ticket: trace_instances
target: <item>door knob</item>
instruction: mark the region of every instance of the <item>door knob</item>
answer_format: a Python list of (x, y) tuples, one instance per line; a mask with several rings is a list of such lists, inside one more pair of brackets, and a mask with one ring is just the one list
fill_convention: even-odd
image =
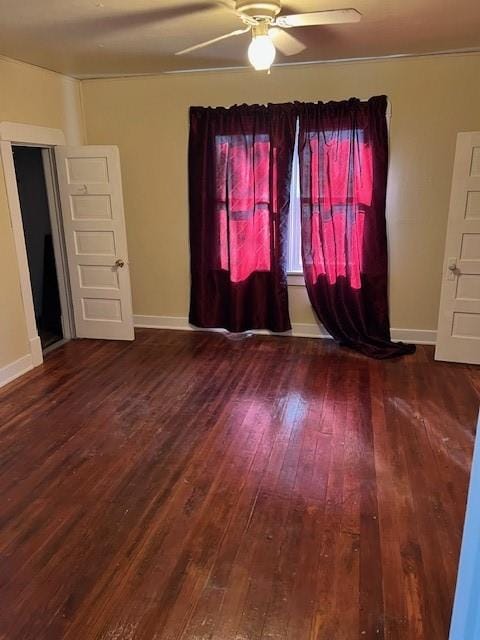
[(124, 260), (120, 259), (117, 259), (114, 266), (119, 268), (123, 268), (125, 264)]
[(454, 281), (458, 274), (457, 259), (456, 257), (452, 257), (448, 259), (447, 266), (449, 272), (447, 275), (447, 279)]

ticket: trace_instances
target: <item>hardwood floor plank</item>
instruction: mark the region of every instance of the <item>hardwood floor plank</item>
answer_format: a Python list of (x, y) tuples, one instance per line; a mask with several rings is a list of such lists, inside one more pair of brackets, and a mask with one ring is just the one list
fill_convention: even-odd
[(415, 355), (396, 361), (372, 361), (336, 346), (330, 341), (256, 336), (236, 343), (216, 333), (139, 330), (135, 343), (76, 340), (50, 353), (42, 366), (0, 390), (0, 638), (11, 640), (188, 640), (447, 640), (480, 387), (480, 371), (476, 367), (434, 362), (430, 347), (420, 347)]

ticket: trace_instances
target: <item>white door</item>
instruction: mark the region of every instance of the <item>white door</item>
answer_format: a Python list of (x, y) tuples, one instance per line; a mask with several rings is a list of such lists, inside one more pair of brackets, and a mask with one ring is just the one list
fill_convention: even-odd
[(480, 364), (480, 132), (458, 133), (452, 183), (446, 243), (435, 359), (440, 360)]
[(62, 214), (74, 313), (76, 337), (134, 340), (131, 294), (120, 165), (118, 148), (114, 146), (92, 146), (70, 147), (57, 146), (55, 150)]
[(476, 437), (471, 472), (460, 557), (456, 589), (450, 631), (449, 640), (464, 640), (480, 638), (480, 496), (480, 415), (477, 424)]

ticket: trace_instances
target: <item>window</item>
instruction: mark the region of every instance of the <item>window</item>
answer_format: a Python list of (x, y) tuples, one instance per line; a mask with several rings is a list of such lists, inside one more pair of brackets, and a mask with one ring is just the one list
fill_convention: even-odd
[(301, 244), (301, 212), (300, 189), (299, 154), (298, 153), (298, 120), (297, 118), (295, 145), (292, 167), (292, 172), (290, 190), (290, 203), (288, 223), (288, 238), (287, 267), (287, 273), (295, 275), (303, 274)]
[[(359, 281), (362, 266), (361, 253), (365, 207), (370, 205), (372, 178), (371, 149), (364, 139), (363, 131), (356, 132), (354, 153), (351, 149), (352, 130), (346, 129), (338, 131), (311, 132), (305, 157), (306, 170), (311, 172), (312, 221), (316, 230), (312, 249), (322, 263), (323, 273), (342, 275), (346, 263), (355, 265), (355, 282)], [(270, 202), (269, 173), (270, 159), (270, 142), (268, 135), (216, 135), (217, 192), (216, 196), (221, 268), (230, 271), (232, 282), (242, 282), (254, 272), (270, 271), (270, 232), (268, 211)], [(290, 284), (303, 284), (300, 179), (299, 152), (299, 123), (297, 118), (295, 143), (291, 175), (287, 246), (287, 269)], [(359, 174), (354, 170), (354, 165), (363, 168)], [(320, 235), (324, 238), (323, 246), (318, 245)], [(344, 243), (346, 229), (349, 240)], [(338, 262), (342, 263), (338, 274)]]
[(216, 199), (221, 268), (229, 271), (232, 282), (242, 282), (255, 272), (270, 271), (270, 230), (269, 215), (270, 193), (269, 179), (270, 159), (270, 140), (267, 134), (249, 135), (226, 135), (216, 136)]
[[(338, 131), (311, 132), (305, 157), (306, 171), (310, 170), (312, 224), (315, 231), (311, 249), (322, 265), (321, 270), (335, 281), (336, 275), (345, 275), (346, 264), (353, 264), (354, 282), (358, 286), (362, 264), (361, 248), (363, 241), (365, 207), (371, 206), (372, 164), (371, 149), (364, 139), (364, 131), (356, 131), (354, 152), (350, 149), (354, 131), (346, 129)], [(300, 284), (304, 281), (298, 276), (303, 275), (301, 225), (302, 206), (300, 194), (300, 175), (298, 145), (298, 120), (291, 179), (288, 230), (287, 272), (290, 284)], [(354, 170), (354, 166), (363, 167), (361, 172)], [(319, 245), (319, 238), (323, 237), (323, 244)]]

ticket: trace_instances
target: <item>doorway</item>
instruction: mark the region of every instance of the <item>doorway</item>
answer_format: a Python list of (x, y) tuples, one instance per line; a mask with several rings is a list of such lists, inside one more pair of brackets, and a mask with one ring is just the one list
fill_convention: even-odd
[[(33, 125), (5, 121), (0, 123), (0, 160), (2, 165), (18, 267), (20, 286), (30, 353), (25, 355), (23, 372), (41, 364), (44, 360), (42, 345), (38, 331), (23, 222), (14, 159), (14, 147), (36, 147), (41, 151), (48, 202), (60, 302), (63, 340), (77, 337), (101, 339), (134, 340), (133, 318), (119, 151), (115, 146), (89, 145), (66, 146), (65, 135), (61, 130)], [(63, 342), (59, 340), (46, 349), (54, 348)]]
[(59, 278), (59, 273), (63, 274), (61, 253), (58, 244), (61, 237), (56, 212), (52, 210), (52, 198), (47, 185), (49, 150), (34, 146), (12, 145), (13, 158), (28, 265), (36, 325), (43, 352), (71, 337), (66, 324), (68, 313), (63, 309), (60, 291), (63, 278)]

